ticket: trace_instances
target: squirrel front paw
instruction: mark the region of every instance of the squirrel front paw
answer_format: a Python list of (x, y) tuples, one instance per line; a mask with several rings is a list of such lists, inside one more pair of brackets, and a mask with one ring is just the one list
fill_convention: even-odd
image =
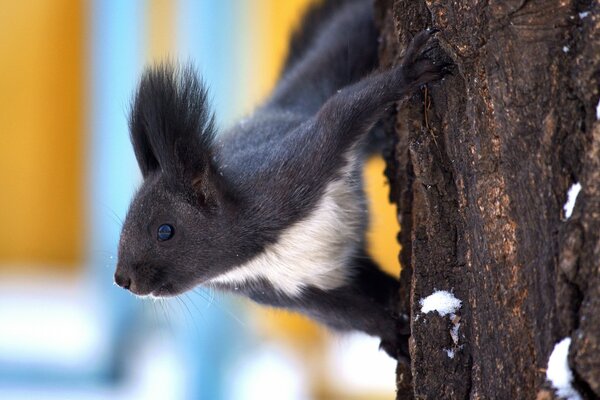
[(401, 63), (397, 68), (406, 84), (412, 88), (415, 88), (440, 79), (451, 72), (452, 64), (423, 57), (430, 49), (426, 48), (426, 45), (438, 30), (436, 29), (428, 29), (416, 34), (407, 48)]

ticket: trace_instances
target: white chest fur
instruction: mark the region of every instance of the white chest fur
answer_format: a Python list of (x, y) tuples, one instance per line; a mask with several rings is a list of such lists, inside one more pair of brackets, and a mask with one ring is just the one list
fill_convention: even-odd
[(360, 195), (355, 188), (357, 182), (352, 182), (353, 176), (348, 172), (340, 179), (329, 184), (317, 206), (304, 220), (299, 221), (285, 230), (280, 236), (277, 242), (269, 246), (260, 254), (248, 262), (226, 273), (214, 278), (209, 282), (233, 285), (241, 285), (252, 280), (265, 279), (277, 289), (290, 296), (299, 296), (305, 287), (312, 286), (325, 290), (330, 290), (344, 285), (349, 279), (352, 272), (348, 267), (349, 258), (354, 255), (362, 237), (362, 227), (364, 223), (366, 210)]

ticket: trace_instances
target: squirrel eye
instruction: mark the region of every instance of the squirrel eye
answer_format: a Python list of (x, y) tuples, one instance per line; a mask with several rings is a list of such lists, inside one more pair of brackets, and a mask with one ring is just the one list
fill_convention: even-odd
[(164, 224), (159, 226), (157, 234), (157, 239), (160, 241), (164, 241), (168, 240), (172, 237), (174, 233), (174, 229), (171, 225), (167, 224)]

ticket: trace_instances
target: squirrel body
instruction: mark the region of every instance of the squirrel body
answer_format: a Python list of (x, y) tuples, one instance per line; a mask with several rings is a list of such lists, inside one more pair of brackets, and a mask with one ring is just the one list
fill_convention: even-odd
[(394, 357), (407, 357), (407, 340), (398, 341), (406, 327), (395, 311), (399, 281), (381, 271), (365, 252), (365, 232), (368, 219), (361, 174), (368, 134), (389, 105), (410, 95), (417, 87), (442, 77), (445, 67), (420, 56), (433, 31), (417, 34), (405, 53), (402, 65), (387, 71), (373, 73), (377, 63), (377, 37), (370, 2), (361, 0), (329, 1), (308, 11), (300, 30), (293, 36), (282, 76), (269, 99), (256, 112), (218, 136), (208, 106), (206, 89), (192, 67), (177, 68), (166, 64), (149, 68), (142, 77), (131, 109), (130, 128), (132, 143), (144, 180), (130, 207), (122, 230), (115, 283), (139, 295), (175, 296), (202, 284), (242, 294), (262, 304), (298, 311), (337, 330), (359, 330), (382, 338), (382, 348)]

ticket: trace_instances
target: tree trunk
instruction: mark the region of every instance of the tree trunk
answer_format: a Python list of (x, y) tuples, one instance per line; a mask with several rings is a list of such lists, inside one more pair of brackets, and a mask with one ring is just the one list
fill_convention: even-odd
[[(454, 71), (441, 82), (430, 85), (401, 105), (387, 123), (395, 145), (387, 158), (392, 200), (398, 205), (401, 228), (401, 312), (411, 317), (410, 365), (398, 364), (398, 398), (449, 399), (550, 399), (555, 395), (544, 375), (555, 343), (571, 336), (569, 363), (575, 378), (574, 386), (585, 399), (600, 398), (600, 124), (596, 115), (600, 83), (600, 2), (525, 0), (491, 2), (420, 0), (376, 0), (376, 16), (382, 35), (380, 52), (382, 68), (398, 63), (412, 35), (430, 26), (440, 29), (431, 57), (454, 62)], [(463, 303), (454, 316), (421, 312), (420, 300), (438, 290), (449, 291)], [(575, 181), (583, 186), (570, 219), (563, 210), (569, 188)]]

